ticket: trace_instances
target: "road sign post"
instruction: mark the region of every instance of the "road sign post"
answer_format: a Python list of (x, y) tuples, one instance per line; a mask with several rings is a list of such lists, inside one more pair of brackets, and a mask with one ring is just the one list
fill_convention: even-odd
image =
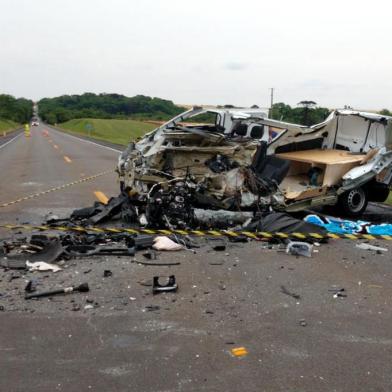
[(85, 128), (88, 132), (88, 137), (91, 137), (91, 131), (95, 130), (94, 129), (93, 125), (91, 123), (87, 123), (85, 126)]

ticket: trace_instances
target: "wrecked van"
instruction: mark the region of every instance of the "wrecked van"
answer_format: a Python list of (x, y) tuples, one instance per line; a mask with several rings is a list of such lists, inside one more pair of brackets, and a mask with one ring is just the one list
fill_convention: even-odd
[[(147, 223), (157, 222), (166, 226), (183, 227), (190, 226), (193, 221), (221, 214), (231, 216), (232, 223), (239, 223), (256, 212), (272, 208), (284, 211), (297, 211), (316, 206), (337, 205), (343, 213), (350, 215), (360, 215), (366, 208), (368, 201), (384, 201), (388, 196), (392, 180), (392, 118), (375, 114), (348, 110), (336, 110), (322, 123), (308, 127), (269, 119), (266, 111), (261, 109), (231, 109), (196, 107), (179, 115), (147, 134), (136, 143), (130, 143), (127, 149), (120, 155), (117, 169), (122, 191), (127, 193), (139, 216), (143, 216)], [(208, 123), (196, 121), (204, 117), (209, 119)]]

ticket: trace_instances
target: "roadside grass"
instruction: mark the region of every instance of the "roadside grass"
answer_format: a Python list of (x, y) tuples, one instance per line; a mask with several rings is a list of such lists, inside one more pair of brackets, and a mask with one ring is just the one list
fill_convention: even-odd
[(1, 120), (0, 118), (0, 136), (3, 136), (3, 133), (6, 132), (6, 133), (15, 129), (19, 127), (20, 126), (18, 123), (8, 120)]
[(88, 136), (93, 138), (110, 142), (117, 144), (126, 145), (132, 140), (144, 135), (146, 133), (157, 127), (157, 125), (149, 124), (141, 121), (131, 120), (105, 119), (89, 119), (86, 118), (82, 119), (74, 119), (57, 125), (60, 129), (81, 135)]
[(388, 198), (385, 203), (392, 205), (392, 191), (391, 191)]

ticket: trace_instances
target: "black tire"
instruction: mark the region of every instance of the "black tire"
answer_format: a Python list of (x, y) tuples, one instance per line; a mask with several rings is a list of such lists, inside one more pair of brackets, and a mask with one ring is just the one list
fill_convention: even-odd
[(342, 213), (349, 216), (359, 216), (363, 214), (367, 207), (368, 203), (368, 196), (366, 191), (361, 187), (359, 187), (346, 192), (340, 196), (338, 202), (338, 206)]
[(368, 200), (374, 202), (385, 202), (389, 196), (390, 190), (388, 186), (388, 185), (374, 181), (372, 181), (367, 184), (366, 184), (365, 188), (368, 196)]

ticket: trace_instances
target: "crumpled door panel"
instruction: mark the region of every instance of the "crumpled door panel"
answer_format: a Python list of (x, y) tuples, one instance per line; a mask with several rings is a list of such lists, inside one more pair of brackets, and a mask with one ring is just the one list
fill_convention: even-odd
[[(347, 190), (355, 188), (364, 184), (369, 181), (384, 170), (386, 170), (386, 174), (383, 179), (390, 179), (390, 174), (392, 170), (392, 151), (387, 151), (385, 147), (383, 147), (366, 163), (362, 165), (356, 167), (352, 169), (343, 176), (343, 186), (339, 189), (339, 193), (343, 192)], [(389, 185), (389, 182), (385, 184)]]

